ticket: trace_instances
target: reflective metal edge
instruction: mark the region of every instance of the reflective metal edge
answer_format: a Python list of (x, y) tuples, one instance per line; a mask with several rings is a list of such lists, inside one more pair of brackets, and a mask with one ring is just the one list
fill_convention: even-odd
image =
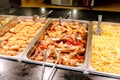
[[(88, 53), (87, 49), (88, 51), (89, 40), (88, 42), (89, 38), (89, 34), (88, 36), (87, 34), (87, 40), (86, 49), (84, 63), (80, 66), (76, 67), (61, 65), (59, 64), (55, 67), (59, 68), (71, 70), (77, 71), (81, 71), (84, 72), (86, 68), (85, 69), (86, 64), (87, 60), (86, 62), (87, 59), (86, 58)], [(40, 64), (40, 65), (44, 63), (41, 61), (30, 60), (27, 56), (28, 52), (27, 50), (27, 52), (23, 57), (22, 61), (25, 62), (36, 64)], [(84, 22), (88, 24), (87, 28), (88, 26), (88, 34), (90, 33), (89, 28), (90, 30), (90, 21), (82, 20), (73, 20), (74, 21)], [(51, 20), (50, 21), (44, 28), (43, 30), (44, 30), (45, 30), (51, 21), (53, 20), (58, 20), (58, 18), (52, 18), (52, 20)], [(53, 66), (54, 64), (55, 63), (51, 63), (45, 62), (45, 66)], [(64, 19), (62, 20), (69, 21), (72, 19)], [(34, 47), (35, 41), (37, 41), (38, 37), (37, 37), (34, 42), (33, 45)], [(43, 31), (42, 31), (40, 35), (38, 36), (40, 37), (44, 31)], [(32, 46), (31, 47), (32, 49)], [(30, 49), (29, 48), (29, 50), (30, 50)]]
[(87, 73), (87, 70), (90, 62), (89, 61), (91, 49), (90, 50), (91, 46), (91, 42), (92, 34), (92, 29), (91, 25), (92, 25), (90, 21), (89, 29), (88, 38), (87, 49), (86, 54), (87, 52), (86, 57), (86, 58), (85, 62), (86, 60), (85, 64), (86, 62), (85, 69), (85, 73)]
[[(90, 40), (90, 45), (89, 46), (90, 48), (88, 58), (89, 56), (88, 60), (87, 67), (86, 71), (89, 73), (97, 75), (109, 77), (114, 78), (119, 78), (120, 80), (120, 74), (116, 74), (112, 73), (114, 74), (105, 72), (97, 71), (92, 67), (90, 63), (91, 56), (91, 52), (92, 38), (92, 32), (93, 24), (98, 22), (96, 21), (92, 21), (91, 23), (91, 27)], [(115, 25), (119, 24), (120, 26), (120, 23), (110, 22), (102, 22), (102, 24), (117, 24)]]

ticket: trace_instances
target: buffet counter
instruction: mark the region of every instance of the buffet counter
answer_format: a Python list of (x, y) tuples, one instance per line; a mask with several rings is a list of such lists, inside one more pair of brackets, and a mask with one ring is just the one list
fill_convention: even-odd
[[(44, 80), (48, 80), (50, 74), (53, 66), (55, 67), (55, 72), (50, 79), (53, 80), (119, 80), (120, 78), (119, 59), (120, 61), (119, 52), (119, 37), (120, 17), (119, 19), (120, 14), (119, 12), (95, 11), (89, 10), (67, 9), (44, 8), (14, 8), (9, 11), (5, 9), (1, 11), (0, 20), (1, 18), (0, 27), (0, 59), (1, 63), (0, 64), (0, 79), (3, 80), (37, 80), (41, 78), (42, 75), (44, 79)], [(103, 30), (104, 31), (102, 35), (98, 35), (94, 34), (94, 29), (97, 25), (98, 18), (98, 14), (103, 16), (101, 26)], [(43, 76), (43, 72), (43, 66), (45, 66), (45, 71)], [(48, 12), (52, 10), (52, 12), (48, 13)], [(39, 17), (37, 16), (35, 15), (39, 15)], [(118, 44), (115, 43), (118, 42)], [(46, 57), (47, 54), (47, 59)]]

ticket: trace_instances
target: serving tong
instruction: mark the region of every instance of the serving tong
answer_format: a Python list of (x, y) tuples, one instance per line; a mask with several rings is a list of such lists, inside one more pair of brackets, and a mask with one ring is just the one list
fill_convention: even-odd
[(56, 67), (58, 62), (60, 58), (60, 54), (61, 55), (59, 51), (57, 53), (57, 61), (56, 59), (55, 63), (52, 68), (50, 74), (48, 78), (48, 80), (52, 80), (52, 76), (55, 72), (56, 70), (55, 66)]
[(62, 17), (59, 17), (59, 24), (61, 27), (62, 23)]
[[(47, 59), (48, 56), (47, 55), (48, 50), (44, 50), (44, 61), (43, 61), (41, 74), (40, 80), (43, 80), (44, 78), (45, 67), (45, 63)], [(58, 62), (60, 58), (60, 52), (57, 52), (57, 59), (54, 65), (51, 70), (50, 74), (48, 78), (48, 80), (52, 80), (53, 74), (54, 74), (56, 70), (55, 66), (56, 67)]]
[(46, 15), (46, 17), (52, 13), (54, 11), (52, 10), (48, 11), (50, 12), (40, 15), (41, 17), (45, 17)]
[(96, 28), (94, 29), (94, 33), (98, 35), (100, 35), (104, 32), (103, 31), (101, 28), (102, 16), (103, 15), (98, 15), (98, 24)]
[(40, 15), (33, 15), (33, 20), (34, 22), (38, 22), (38, 21), (40, 17), (44, 17), (45, 18), (49, 16), (47, 15), (49, 15), (54, 11), (52, 10), (51, 10), (47, 13), (43, 14), (39, 16)]
[[(52, 80), (53, 76), (53, 75), (56, 71), (57, 70), (56, 67), (58, 62), (60, 58), (61, 53), (58, 51), (57, 54), (57, 59), (52, 67), (52, 68), (47, 80)], [(47, 52), (46, 50), (44, 57), (45, 58), (42, 66), (41, 76), (40, 80), (43, 80), (45, 68), (45, 62), (47, 59)], [(65, 19), (66, 17), (66, 19), (71, 18), (71, 12), (70, 12), (66, 15)], [(61, 27), (62, 23), (62, 17), (59, 17), (59, 24)], [(47, 13), (47, 14), (51, 14), (53, 12), (51, 11)], [(35, 16), (37, 20), (38, 17), (39, 16)], [(45, 15), (42, 16), (46, 16), (46, 14)], [(36, 20), (35, 19), (35, 21), (36, 21)]]
[(41, 68), (42, 68), (40, 80), (43, 80), (45, 69), (45, 62), (47, 59), (47, 50), (44, 50), (43, 54), (44, 52), (44, 60)]
[[(58, 50), (57, 55), (57, 61), (56, 59), (55, 63), (52, 68), (50, 74), (48, 78), (48, 80), (52, 80), (53, 74), (55, 73), (57, 64), (61, 56), (61, 54)], [(71, 18), (71, 12), (70, 12), (66, 15), (65, 19)], [(62, 17), (59, 17), (59, 24), (61, 27), (62, 23)]]
[[(69, 11), (65, 17), (65, 19), (69, 19), (70, 18), (71, 19), (72, 12), (70, 10), (70, 13)], [(62, 25), (62, 17), (59, 17), (59, 25)]]
[(71, 19), (72, 14), (71, 10), (70, 12), (68, 12), (65, 18), (65, 19), (69, 19), (70, 18)]

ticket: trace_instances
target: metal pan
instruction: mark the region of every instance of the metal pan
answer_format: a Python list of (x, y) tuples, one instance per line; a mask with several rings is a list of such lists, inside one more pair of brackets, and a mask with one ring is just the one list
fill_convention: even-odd
[(42, 22), (42, 20), (41, 18), (38, 22), (34, 22), (32, 19), (32, 16), (20, 16), (18, 17), (5, 26), (4, 28), (0, 29), (0, 42), (1, 40), (0, 47), (0, 58), (9, 59), (15, 60), (19, 60), (19, 61), (21, 60), (21, 56), (25, 53), (32, 43), (34, 41), (32, 41), (40, 32), (44, 26), (46, 24), (48, 20), (46, 20), (46, 22)]
[(120, 36), (120, 23), (106, 22), (102, 22), (101, 27), (103, 30), (103, 34), (101, 35), (95, 35), (94, 33), (94, 29), (97, 25), (97, 22), (95, 21), (92, 22), (92, 28), (91, 39), (90, 43), (91, 42), (90, 46), (91, 48), (89, 52), (90, 52), (89, 57), (89, 59), (87, 71), (90, 73), (100, 75), (111, 77), (118, 78), (120, 78), (120, 62), (119, 64), (120, 60), (119, 62), (120, 57), (119, 54), (120, 54), (119, 50), (120, 50), (119, 44)]
[[(73, 22), (77, 22), (81, 24), (83, 26), (87, 28), (87, 32), (86, 41), (85, 50), (84, 55), (85, 53), (84, 58), (85, 56), (83, 63), (82, 61), (81, 65), (75, 66), (77, 65), (73, 66), (69, 65), (58, 64), (57, 67), (60, 68), (73, 70), (80, 71), (84, 71), (86, 69), (86, 65), (85, 67), (86, 63), (87, 57), (86, 57), (88, 53), (88, 51), (86, 50), (88, 50), (89, 36), (90, 31), (89, 30), (90, 26), (90, 22), (89, 21), (79, 20), (64, 19), (62, 19), (62, 22), (72, 23)], [(46, 34), (48, 29), (53, 29), (51, 27), (51, 23), (55, 21), (59, 22), (59, 19), (52, 19), (48, 25), (48, 27), (47, 25), (45, 29), (44, 27), (44, 31), (39, 35), (39, 38), (37, 38), (36, 42), (33, 44), (28, 52), (28, 53), (25, 54), (22, 60), (22, 61), (30, 63), (39, 64), (43, 64), (43, 61), (33, 60), (29, 58), (35, 53), (35, 51), (38, 47), (39, 46), (40, 46), (41, 41), (42, 41)], [(47, 63), (45, 65), (49, 66), (53, 66), (54, 64), (55, 63), (48, 62), (49, 60), (44, 63)], [(49, 54), (49, 53), (50, 52), (46, 53)], [(46, 41), (48, 40), (43, 40)], [(64, 27), (63, 25), (62, 27)], [(54, 32), (53, 33), (54, 35)]]

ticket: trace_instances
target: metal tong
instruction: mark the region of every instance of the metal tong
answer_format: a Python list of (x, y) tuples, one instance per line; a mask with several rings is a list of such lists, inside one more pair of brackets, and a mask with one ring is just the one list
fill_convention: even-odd
[(58, 50), (57, 55), (57, 59), (51, 70), (50, 74), (48, 78), (48, 80), (52, 80), (52, 76), (55, 72), (56, 70), (55, 66), (56, 67), (58, 62), (60, 58), (60, 52)]
[(61, 27), (62, 23), (62, 17), (59, 17), (59, 24)]
[(48, 11), (50, 12), (40, 15), (42, 17), (46, 17), (52, 13), (54, 11), (52, 10)]
[(43, 80), (44, 76), (45, 68), (45, 62), (47, 59), (47, 50), (44, 50), (44, 60), (41, 68), (42, 68), (40, 80)]
[(40, 17), (45, 17), (45, 18), (53, 12), (53, 10), (51, 10), (47, 13), (43, 14), (39, 16), (40, 15), (33, 15), (33, 21), (37, 22), (38, 21)]
[(102, 15), (98, 15), (98, 24), (96, 28), (94, 30), (95, 34), (100, 35), (103, 33), (103, 29), (102, 31), (101, 27)]
[(69, 19), (70, 18), (71, 19), (72, 12), (71, 11), (69, 12), (68, 13), (65, 18), (65, 19)]

